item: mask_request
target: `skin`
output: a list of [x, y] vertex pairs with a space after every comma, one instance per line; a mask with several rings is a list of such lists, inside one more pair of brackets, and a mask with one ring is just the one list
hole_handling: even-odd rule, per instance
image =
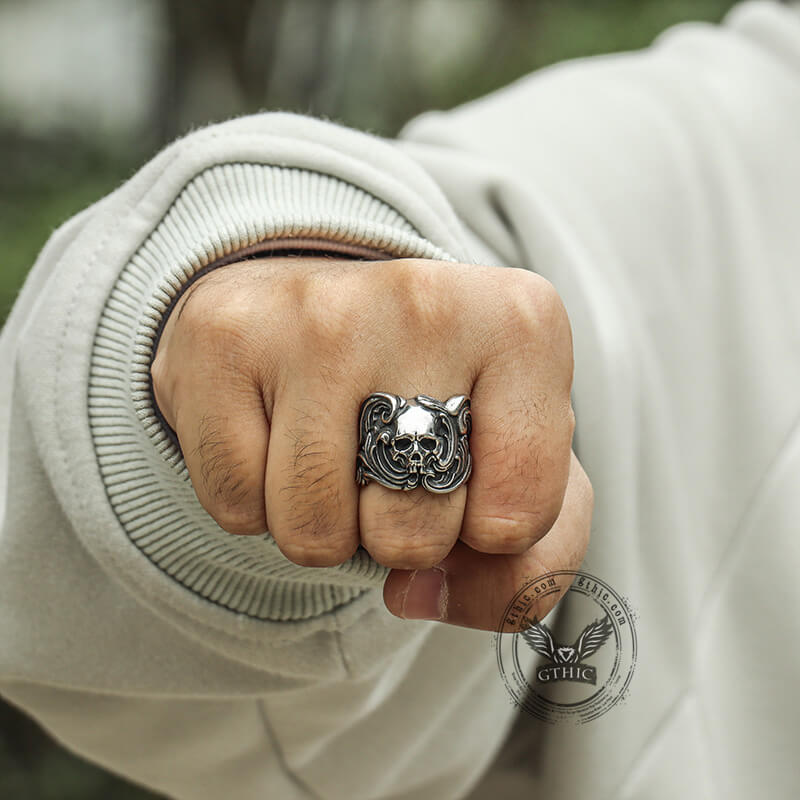
[[[342, 564], [362, 545], [376, 561], [392, 569], [383, 587], [387, 610], [403, 618], [429, 618], [468, 627], [495, 631], [511, 598], [526, 580], [553, 570], [578, 569], [588, 544], [593, 498], [589, 481], [571, 449], [574, 421], [570, 398], [573, 364], [570, 326], [564, 306], [551, 284], [529, 271], [417, 259], [362, 261], [296, 256], [241, 261], [212, 271], [195, 282], [174, 307], [165, 326], [151, 370], [156, 403], [178, 437], [199, 502], [224, 530], [239, 536], [270, 532], [283, 554], [294, 563], [313, 568]], [[374, 483], [360, 489], [354, 479], [358, 439], [357, 422], [361, 400], [374, 391], [439, 397], [466, 393], [471, 399], [473, 472], [469, 482], [450, 494], [393, 491]], [[556, 600], [536, 611], [542, 618]]]

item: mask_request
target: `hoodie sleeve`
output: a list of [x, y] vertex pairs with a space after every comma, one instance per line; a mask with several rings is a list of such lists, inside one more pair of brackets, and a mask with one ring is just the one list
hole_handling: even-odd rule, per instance
[[[441, 670], [462, 677], [467, 685], [493, 683], [485, 636], [426, 623], [400, 621], [384, 610], [380, 588], [386, 570], [361, 551], [339, 568], [307, 569], [286, 560], [269, 537], [235, 537], [221, 530], [196, 500], [180, 451], [156, 413], [148, 375], [156, 336], [170, 304], [197, 273], [247, 253], [297, 249], [365, 256], [474, 260], [470, 244], [449, 204], [426, 172], [389, 142], [323, 121], [269, 112], [211, 127], [172, 144], [119, 189], [64, 226], [45, 247], [19, 295], [0, 342], [0, 690], [75, 751], [128, 777], [180, 797], [217, 799], [229, 790], [234, 796], [331, 797], [395, 796], [400, 787], [419, 784], [444, 799], [475, 778], [503, 736], [512, 711], [491, 685], [479, 704], [468, 702], [461, 681], [441, 686]], [[447, 756], [424, 743], [452, 726], [464, 742]], [[439, 721], [419, 727], [416, 712], [442, 702]], [[471, 734], [476, 716], [494, 723], [488, 742]], [[211, 756], [204, 743], [229, 734], [229, 751]], [[374, 757], [366, 762], [357, 755], [371, 741]], [[387, 716], [398, 723], [375, 740]], [[338, 788], [327, 785], [330, 774], [338, 775]]]
[[[250, 253], [292, 249], [381, 257], [471, 258], [457, 221], [435, 185], [420, 168], [385, 141], [323, 122], [284, 114], [266, 114], [208, 128], [172, 145], [126, 184], [88, 212], [47, 247], [32, 272], [3, 335], [3, 452], [6, 456], [19, 429], [9, 423], [14, 412], [25, 415], [32, 437], [25, 445], [35, 449], [47, 485], [69, 521], [76, 540], [109, 576], [171, 616], [178, 608], [194, 619], [197, 599], [221, 614], [223, 628], [230, 610], [254, 621], [292, 622], [313, 619], [349, 602], [382, 583], [385, 572], [362, 550], [340, 567], [313, 571], [295, 566], [282, 557], [270, 537], [230, 537], [197, 504], [179, 448], [154, 408], [149, 371], [158, 330], [172, 301], [197, 273]], [[18, 521], [24, 495], [5, 492], [3, 539], [9, 543], [30, 535]]]

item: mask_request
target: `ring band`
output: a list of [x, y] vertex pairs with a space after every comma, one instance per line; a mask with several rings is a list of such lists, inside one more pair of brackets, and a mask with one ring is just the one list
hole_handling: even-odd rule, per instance
[[356, 480], [362, 486], [374, 481], [390, 489], [409, 490], [421, 486], [432, 493], [445, 493], [453, 491], [469, 479], [472, 465], [469, 443], [471, 428], [470, 399], [464, 395], [452, 396], [444, 403], [423, 394], [410, 399], [389, 393], [379, 392], [368, 395], [361, 405], [359, 426], [360, 438], [356, 469]]

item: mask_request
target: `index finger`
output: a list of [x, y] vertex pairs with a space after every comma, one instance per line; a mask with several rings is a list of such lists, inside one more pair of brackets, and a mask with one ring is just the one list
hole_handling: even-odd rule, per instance
[[571, 333], [566, 311], [551, 283], [527, 271], [513, 282], [513, 298], [508, 302], [505, 319], [496, 320], [493, 348], [474, 385], [472, 395], [473, 426], [471, 440], [473, 468], [460, 539], [477, 551], [496, 554], [525, 552], [551, 529], [561, 510], [569, 473], [574, 420], [570, 397], [573, 367]]

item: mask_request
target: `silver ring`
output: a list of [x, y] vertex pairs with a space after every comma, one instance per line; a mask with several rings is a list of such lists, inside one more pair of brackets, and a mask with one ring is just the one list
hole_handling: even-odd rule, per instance
[[369, 395], [362, 403], [359, 422], [360, 438], [355, 480], [362, 486], [373, 480], [389, 489], [410, 490], [420, 486], [433, 493], [449, 493], [468, 480], [472, 466], [469, 442], [471, 427], [470, 399], [463, 395], [452, 396], [444, 403], [422, 394], [410, 399], [388, 393], [378, 392]]

